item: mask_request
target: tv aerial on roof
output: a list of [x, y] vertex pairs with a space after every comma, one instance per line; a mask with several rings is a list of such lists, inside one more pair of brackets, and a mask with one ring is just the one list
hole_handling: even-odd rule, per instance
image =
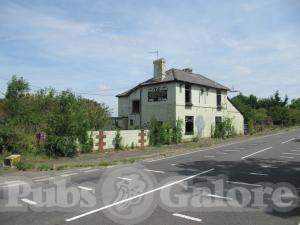
[[157, 50], [155, 51], [150, 51], [147, 53], [152, 54], [156, 54], [156, 58], [158, 59], [159, 51]]

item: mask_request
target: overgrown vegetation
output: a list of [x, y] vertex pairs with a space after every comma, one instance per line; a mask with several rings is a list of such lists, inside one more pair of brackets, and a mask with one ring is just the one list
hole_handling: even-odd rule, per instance
[[121, 150], [123, 149], [122, 140], [121, 134], [119, 129], [117, 129], [116, 132], [115, 136], [113, 140], [114, 149], [117, 150]]
[[234, 127], [232, 123], [232, 120], [233, 119], [224, 117], [219, 123], [217, 123], [215, 127], [212, 127], [212, 134], [211, 136], [215, 138], [221, 138], [225, 139], [226, 138], [230, 138], [236, 136], [236, 132]]
[[[100, 104], [94, 101], [77, 96], [69, 90], [60, 92], [53, 90], [42, 89], [35, 92], [30, 92], [30, 84], [22, 78], [13, 76], [7, 86], [7, 90], [4, 98], [0, 99], [0, 152], [4, 154], [11, 153], [16, 153], [24, 155], [29, 154], [37, 155], [46, 153], [52, 157], [63, 156], [74, 156], [78, 151], [85, 152], [91, 151], [93, 146], [92, 140], [88, 135], [87, 131], [101, 129], [104, 125], [109, 114], [108, 107], [103, 104]], [[18, 166], [21, 169], [25, 169], [24, 162], [20, 162]]]
[[280, 97], [278, 90], [275, 94], [267, 98], [259, 98], [253, 95], [246, 96], [242, 94], [240, 94], [231, 99], [233, 103], [241, 112], [244, 116], [246, 125], [248, 123], [248, 133], [252, 134], [259, 131], [276, 126], [284, 127], [298, 125], [300, 124], [300, 98], [291, 100], [291, 104], [288, 104], [288, 98], [286, 95], [284, 98]]
[[173, 144], [180, 143], [182, 140], [182, 122], [181, 120], [177, 120], [173, 122], [168, 121], [166, 122], [161, 122], [156, 120], [156, 118], [152, 118], [150, 125], [150, 136], [149, 134], [150, 140], [150, 145], [157, 146], [161, 145], [162, 144]]

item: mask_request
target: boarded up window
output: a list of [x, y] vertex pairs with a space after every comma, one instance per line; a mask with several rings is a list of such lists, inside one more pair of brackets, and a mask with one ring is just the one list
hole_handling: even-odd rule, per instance
[[156, 87], [154, 88], [149, 88], [148, 93], [148, 102], [153, 102], [166, 101], [168, 96], [167, 97], [168, 91], [167, 87]]
[[135, 114], [140, 113], [140, 101], [139, 100], [135, 100], [133, 101], [132, 102], [132, 113]]

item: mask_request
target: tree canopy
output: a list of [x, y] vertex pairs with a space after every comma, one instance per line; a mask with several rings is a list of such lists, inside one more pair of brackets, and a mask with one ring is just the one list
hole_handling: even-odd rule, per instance
[[[22, 78], [14, 76], [8, 83], [4, 99], [0, 99], [0, 150], [14, 153], [33, 152], [44, 152], [52, 155], [61, 156], [72, 156], [76, 154], [77, 150], [85, 149], [93, 147], [87, 131], [104, 128], [103, 127], [110, 113], [109, 108], [105, 105], [76, 95], [69, 90], [58, 92], [53, 89], [48, 90], [44, 89], [39, 90], [34, 93], [30, 92], [30, 84]], [[42, 142], [39, 142], [39, 134], [46, 136]]]
[[253, 95], [246, 96], [242, 94], [237, 95], [231, 99], [233, 103], [242, 113], [244, 115], [245, 121], [248, 125], [250, 132], [254, 132], [257, 130], [261, 130], [267, 127], [275, 125], [284, 126], [289, 126], [293, 125], [300, 124], [300, 99], [293, 99], [289, 105], [287, 96], [281, 97], [277, 90], [274, 94], [267, 98], [258, 98], [257, 96]]

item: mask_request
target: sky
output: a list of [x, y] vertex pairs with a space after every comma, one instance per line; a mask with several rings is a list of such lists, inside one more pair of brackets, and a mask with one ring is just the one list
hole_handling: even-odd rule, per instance
[[153, 61], [157, 56], [148, 52], [159, 50], [159, 57], [166, 58], [167, 68], [192, 68], [194, 72], [204, 75], [222, 84], [239, 91], [246, 95], [254, 94], [260, 97], [268, 97], [278, 89], [282, 95], [288, 95], [290, 99], [300, 97], [300, 0], [229, 1], [209, 0], [154, 0], [148, 1], [132, 0], [0, 0], [0, 98], [6, 89], [7, 82], [14, 74], [21, 76], [31, 84], [32, 91], [46, 87], [52, 87], [58, 90], [70, 89], [78, 94], [107, 104], [113, 112], [113, 116], [117, 114], [117, 98], [114, 96], [153, 76]]

